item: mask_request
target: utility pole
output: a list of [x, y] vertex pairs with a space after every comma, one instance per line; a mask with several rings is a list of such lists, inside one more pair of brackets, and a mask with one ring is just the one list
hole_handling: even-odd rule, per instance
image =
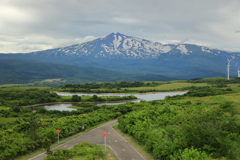
[[102, 132], [102, 133], [104, 137], [105, 145], [105, 149], [106, 147], [106, 138], [107, 132]]
[[56, 132], [58, 135], [58, 145], [59, 143], [59, 138], [60, 130], [58, 129], [57, 128]]

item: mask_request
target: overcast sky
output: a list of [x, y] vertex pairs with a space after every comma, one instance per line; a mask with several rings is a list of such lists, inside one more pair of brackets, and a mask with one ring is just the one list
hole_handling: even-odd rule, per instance
[[92, 40], [96, 38], [105, 36], [113, 32], [119, 32], [126, 35], [142, 38], [155, 42], [166, 43], [179, 43], [181, 42], [195, 44], [226, 50], [240, 51], [240, 0], [0, 0], [0, 53], [23, 53], [66, 46]]

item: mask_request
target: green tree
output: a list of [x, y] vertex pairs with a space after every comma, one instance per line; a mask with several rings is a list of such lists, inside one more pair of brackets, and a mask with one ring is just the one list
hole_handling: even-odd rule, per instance
[[96, 95], [93, 95], [92, 99], [94, 100], [92, 101], [98, 101], [99, 99], [100, 98]]
[[31, 139], [36, 140], [39, 138], [38, 133], [37, 135], [37, 130], [41, 125], [36, 115], [34, 114], [33, 114], [28, 118], [24, 118], [23, 120], [29, 123], [29, 130], [26, 132], [28, 132]]
[[190, 149], [187, 148], [183, 150], [179, 150], [174, 153], [174, 155], [171, 155], [170, 158], [172, 160], [203, 160], [210, 159], [210, 157], [206, 152], [198, 151], [198, 150], [193, 148], [192, 146]]
[[71, 102], [77, 102], [81, 101], [81, 97], [77, 95], [73, 95], [71, 99]]

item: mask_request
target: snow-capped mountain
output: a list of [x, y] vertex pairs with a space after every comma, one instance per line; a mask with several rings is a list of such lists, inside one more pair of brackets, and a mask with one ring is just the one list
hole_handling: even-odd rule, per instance
[[[119, 33], [112, 33], [104, 37], [96, 39], [92, 41], [61, 48], [54, 49], [43, 51], [34, 52], [35, 55], [43, 54], [48, 55], [71, 55], [86, 56], [90, 55], [95, 57], [114, 58], [119, 57], [127, 59], [142, 59], [157, 58], [161, 55], [165, 53], [178, 53], [182, 55], [189, 55], [197, 50], [198, 51], [205, 53], [213, 54], [217, 56], [222, 55], [222, 52], [226, 53], [226, 51], [219, 50], [215, 49], [211, 49], [207, 47], [188, 44], [163, 44], [156, 42], [151, 42], [151, 41], [135, 37], [129, 36]], [[228, 58], [234, 57], [239, 54], [230, 53], [232, 54], [226, 55]]]
[[[188, 54], [191, 52], [186, 49], [185, 45], [176, 45], [170, 44], [164, 45], [160, 43], [156, 42], [152, 42], [148, 40], [138, 38], [124, 35], [125, 34], [116, 33], [112, 33], [104, 37], [96, 39], [92, 41], [84, 43], [56, 49], [37, 52], [34, 52], [35, 55], [43, 54], [52, 55], [73, 55], [84, 56], [91, 55], [95, 57], [99, 57], [112, 58], [118, 57], [134, 59], [142, 59], [155, 58], [159, 57], [162, 53], [167, 53], [174, 49], [178, 50], [181, 54]], [[208, 51], [207, 49], [204, 50]]]
[[191, 44], [163, 44], [118, 33], [112, 33], [108, 35], [82, 44], [77, 44], [66, 47], [34, 52], [27, 54], [21, 54], [11, 55], [15, 58], [40, 62], [55, 63], [76, 65], [79, 66], [88, 66], [123, 72], [143, 74], [154, 74], [188, 79], [191, 78], [200, 78], [207, 77], [226, 76], [226, 64], [231, 60], [231, 76], [236, 78], [238, 68], [240, 67], [240, 53], [234, 52], [229, 52], [221, 50], [208, 48], [208, 47]]
[[[150, 41], [134, 37], [128, 36], [118, 33], [111, 33], [111, 34], [101, 38], [96, 39], [92, 41], [84, 43], [56, 49], [51, 52], [47, 53], [56, 55], [60, 54], [71, 55], [76, 55], [81, 56], [92, 55], [95, 57], [100, 57], [111, 58], [120, 57], [124, 58], [137, 59], [141, 58], [142, 59], [155, 58], [159, 56], [160, 54], [169, 52], [173, 46], [169, 45], [164, 45], [160, 43], [155, 42], [155, 43]], [[179, 47], [179, 49], [183, 53], [185, 53], [184, 47]], [[35, 54], [40, 54], [43, 52], [35, 52]]]

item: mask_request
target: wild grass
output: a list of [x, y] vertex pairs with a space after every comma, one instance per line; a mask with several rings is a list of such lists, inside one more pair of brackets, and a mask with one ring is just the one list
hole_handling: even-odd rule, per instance
[[[89, 99], [93, 96], [82, 95], [81, 98], [82, 101], [84, 101]], [[71, 99], [73, 97], [71, 96], [61, 96], [62, 99], [67, 100]]]
[[19, 118], [15, 117], [17, 118], [14, 117], [4, 118], [5, 117], [0, 117], [0, 124], [4, 124], [8, 123], [13, 122], [17, 119]]
[[[105, 159], [108, 160], [117, 160], [114, 155], [112, 151], [111, 151], [109, 147], [104, 148], [106, 147], [104, 146], [100, 145], [98, 146], [102, 149], [104, 156], [105, 154]], [[74, 157], [70, 160], [88, 160], [90, 159], [82, 156], [76, 156], [78, 157]]]
[[0, 88], [9, 87], [26, 87], [28, 85], [24, 84], [2, 84], [1, 86], [0, 84]]
[[8, 87], [4, 88], [0, 88], [0, 90], [5, 91], [19, 90], [33, 89], [36, 89], [34, 88], [41, 90], [49, 90], [52, 88], [48, 87]]
[[9, 110], [11, 108], [8, 107], [0, 106], [0, 110]]

